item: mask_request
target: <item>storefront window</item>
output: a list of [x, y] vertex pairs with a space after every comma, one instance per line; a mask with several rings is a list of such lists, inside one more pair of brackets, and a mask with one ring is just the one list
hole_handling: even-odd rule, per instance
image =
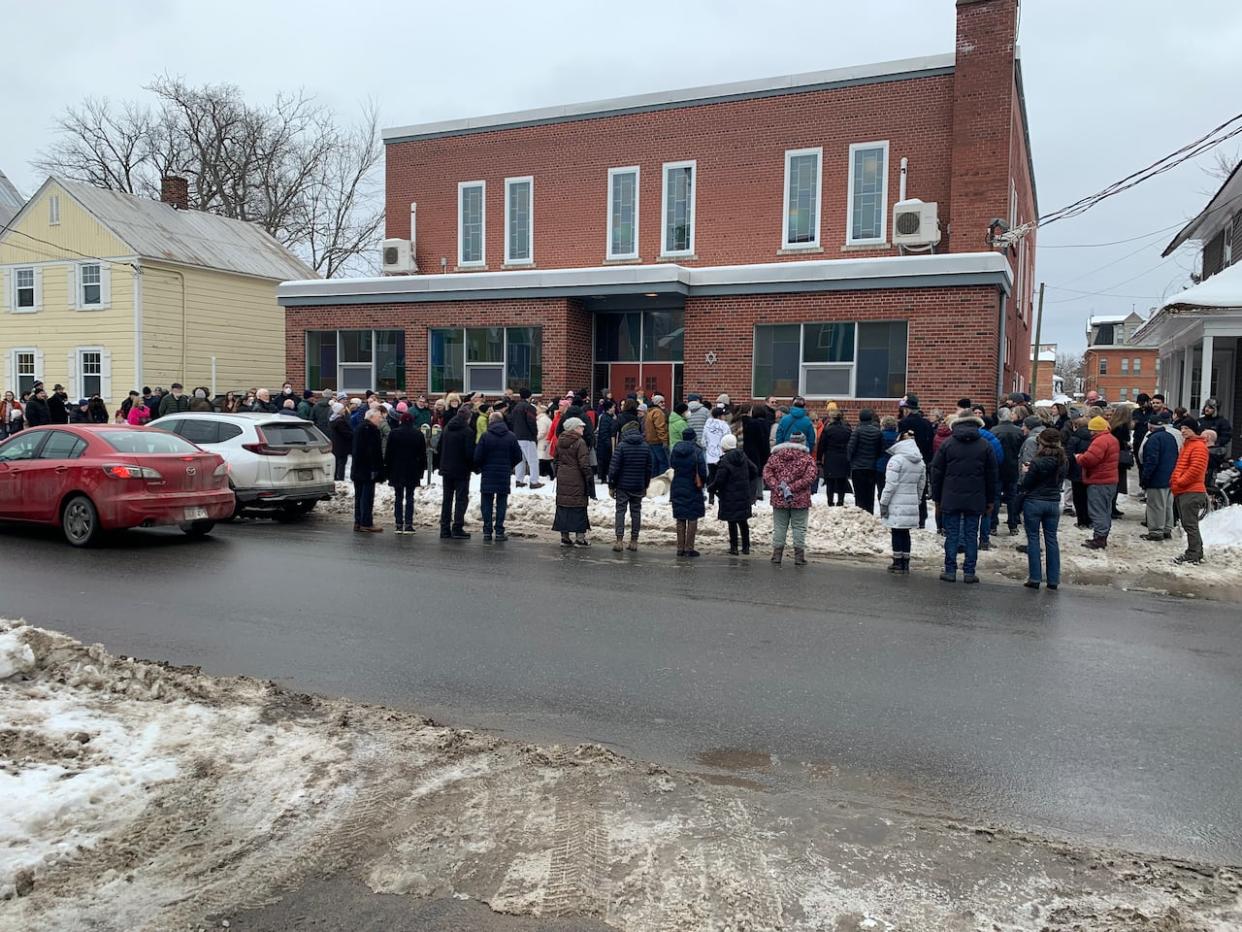
[[307, 331], [306, 336], [306, 375], [307, 387], [315, 390], [326, 389], [336, 390], [338, 385], [337, 376], [337, 331]]
[[608, 313], [595, 315], [595, 362], [638, 362], [640, 357], [642, 326], [642, 314], [638, 312], [629, 313]]
[[435, 329], [430, 331], [429, 390], [434, 393], [479, 391], [491, 395], [499, 394], [507, 389], [529, 388], [534, 393], [542, 392], [542, 327]]
[[645, 312], [643, 316], [643, 362], [665, 361], [678, 362], [683, 361], [684, 345], [684, 312], [679, 310]]
[[429, 374], [430, 390], [435, 393], [460, 392], [464, 390], [464, 332], [459, 329], [430, 331]]
[[899, 398], [906, 392], [908, 324], [904, 321], [886, 322], [761, 325], [755, 328], [752, 389], [754, 397], [790, 397], [800, 394], [815, 398]]
[[542, 392], [542, 331], [540, 327], [506, 328], [506, 379], [508, 388], [516, 390], [528, 387], [535, 394]]
[[396, 330], [376, 330], [374, 334], [375, 360], [375, 387], [378, 391], [393, 392], [405, 389], [405, 358], [404, 331]]

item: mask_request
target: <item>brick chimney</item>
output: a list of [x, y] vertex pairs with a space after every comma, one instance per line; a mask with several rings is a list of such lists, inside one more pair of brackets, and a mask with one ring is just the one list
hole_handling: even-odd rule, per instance
[[189, 187], [187, 178], [176, 176], [162, 176], [161, 181], [161, 191], [160, 200], [178, 210], [189, 210]]
[[986, 240], [989, 224], [994, 218], [1009, 219], [1011, 160], [1013, 145], [1014, 124], [1016, 101], [1016, 44], [1019, 0], [956, 0], [957, 30], [954, 82], [952, 166], [950, 202], [951, 252], [973, 252], [990, 250]]

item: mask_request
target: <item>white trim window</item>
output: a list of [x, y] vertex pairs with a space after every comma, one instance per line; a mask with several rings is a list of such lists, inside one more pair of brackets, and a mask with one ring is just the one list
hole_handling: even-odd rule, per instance
[[664, 163], [662, 168], [661, 257], [692, 256], [695, 251], [695, 209], [697, 164], [695, 160]]
[[908, 321], [827, 322], [755, 325], [752, 379], [752, 397], [790, 397], [798, 395], [816, 399], [896, 399], [905, 395], [908, 361]]
[[847, 220], [847, 245], [882, 245], [886, 243], [886, 220], [888, 196], [888, 161], [889, 143], [885, 141], [852, 144], [849, 149], [849, 166]]
[[107, 400], [110, 393], [108, 389], [110, 362], [110, 355], [102, 346], [78, 347], [74, 358], [75, 392], [79, 397], [90, 398], [97, 395]]
[[458, 183], [458, 268], [476, 268], [485, 266], [485, 246], [486, 224], [485, 210], [486, 182], [482, 180]]
[[1142, 361], [1140, 357], [1135, 357], [1132, 362], [1132, 373], [1136, 375], [1141, 374], [1141, 365]]
[[1121, 375], [1129, 374], [1129, 365], [1130, 361], [1128, 357], [1123, 357], [1121, 360]]
[[43, 377], [42, 352], [32, 347], [16, 347], [9, 353], [9, 381], [11, 388], [19, 398], [23, 392], [27, 392], [33, 389], [34, 383]]
[[59, 195], [53, 194], [48, 198], [49, 216], [49, 225], [60, 225], [60, 204]]
[[822, 176], [822, 147], [785, 151], [785, 162], [782, 249], [817, 248], [820, 244], [820, 196]]
[[505, 178], [505, 265], [522, 265], [533, 264], [533, 176]]
[[14, 313], [30, 313], [39, 310], [39, 271], [36, 267], [14, 268], [12, 272], [13, 292], [11, 300], [11, 308]]
[[638, 166], [608, 168], [608, 194], [606, 259], [611, 260], [639, 259], [638, 235], [639, 229], [639, 190], [640, 170]]
[[71, 267], [70, 272], [71, 284], [74, 290], [74, 306], [79, 310], [101, 310], [110, 306], [110, 288], [111, 268], [106, 262], [80, 262]]

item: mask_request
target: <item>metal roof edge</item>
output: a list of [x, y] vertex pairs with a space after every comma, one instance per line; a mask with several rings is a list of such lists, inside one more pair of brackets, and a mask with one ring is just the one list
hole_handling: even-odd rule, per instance
[[819, 71], [646, 93], [584, 102], [388, 128], [381, 132], [385, 144], [535, 125], [584, 120], [620, 114], [645, 112], [805, 92], [830, 88], [933, 76], [952, 72], [955, 65], [955, 53], [949, 53]]
[[1211, 198], [1206, 206], [1181, 229], [1161, 254], [1161, 258], [1166, 258], [1173, 252], [1193, 237], [1199, 226], [1207, 220], [1209, 215], [1222, 210], [1240, 198], [1232, 198], [1219, 205], [1215, 205], [1216, 200], [1222, 195], [1242, 170], [1242, 159]]

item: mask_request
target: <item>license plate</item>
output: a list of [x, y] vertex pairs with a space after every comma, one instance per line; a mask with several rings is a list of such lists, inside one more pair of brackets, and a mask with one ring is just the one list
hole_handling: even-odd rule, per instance
[[207, 511], [205, 507], [186, 507], [184, 515], [184, 519], [187, 521], [202, 520], [207, 519], [208, 515]]
[[311, 469], [299, 469], [295, 471], [297, 479], [303, 481], [313, 481], [315, 477], [315, 470]]

